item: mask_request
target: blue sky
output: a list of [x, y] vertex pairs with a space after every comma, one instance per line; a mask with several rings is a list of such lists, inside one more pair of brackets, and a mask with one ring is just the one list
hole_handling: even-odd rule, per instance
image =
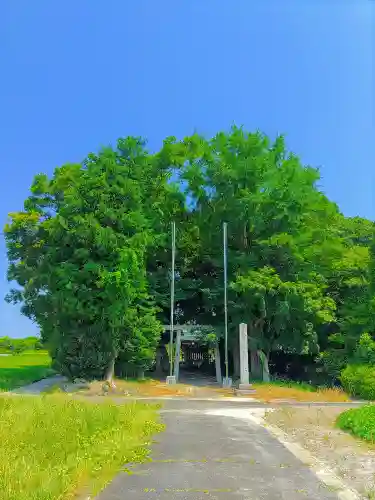
[[[184, 136], [196, 130], [208, 135], [230, 127], [234, 123], [250, 130], [259, 129], [272, 136], [282, 132], [286, 134], [288, 146], [302, 157], [304, 162], [321, 168], [323, 190], [348, 215], [375, 218], [375, 209], [372, 199], [374, 180], [374, 109], [372, 64], [374, 41], [375, 4], [370, 0], [132, 0], [66, 0], [58, 2], [43, 0], [4, 0], [1, 7], [0, 56], [2, 75], [0, 82], [0, 161], [3, 181], [0, 188], [0, 223], [5, 223], [8, 212], [21, 209], [33, 177], [38, 172], [51, 173], [55, 167], [67, 162], [80, 161], [89, 152], [114, 142], [119, 136], [140, 135], [148, 138], [150, 149], [157, 149], [166, 135]], [[5, 245], [0, 242], [0, 335], [24, 336], [35, 332], [35, 327], [20, 315], [18, 308], [4, 303], [2, 297], [7, 292]]]

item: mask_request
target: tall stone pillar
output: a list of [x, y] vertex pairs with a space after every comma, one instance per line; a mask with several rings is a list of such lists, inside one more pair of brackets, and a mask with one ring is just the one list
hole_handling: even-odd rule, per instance
[[241, 323], [239, 326], [239, 335], [240, 373], [240, 379], [239, 390], [246, 390], [250, 388], [249, 379], [249, 368], [248, 349], [248, 345], [247, 324]]

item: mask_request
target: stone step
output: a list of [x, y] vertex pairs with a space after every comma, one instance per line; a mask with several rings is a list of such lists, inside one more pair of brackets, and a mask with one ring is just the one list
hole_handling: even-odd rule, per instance
[[237, 389], [242, 391], [245, 390], [253, 390], [253, 388], [252, 384], [248, 383], [239, 383], [238, 387]]
[[236, 396], [244, 396], [251, 395], [255, 393], [255, 391], [253, 388], [252, 384], [247, 384], [240, 383], [236, 389], [235, 392]]
[[255, 394], [256, 391], [254, 389], [242, 390], [236, 389], [235, 391], [235, 395], [238, 396], [242, 396], [251, 395]]

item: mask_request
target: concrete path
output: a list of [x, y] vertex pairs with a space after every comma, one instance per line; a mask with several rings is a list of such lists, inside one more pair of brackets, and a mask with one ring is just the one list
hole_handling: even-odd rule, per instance
[[13, 390], [11, 393], [18, 394], [39, 394], [45, 390], [57, 384], [64, 383], [67, 379], [59, 374], [55, 376], [49, 377], [25, 386]]
[[[183, 410], [188, 403], [189, 408], [203, 408], [212, 406], [215, 407], [219, 404], [224, 407], [231, 406], [240, 407], [269, 408], [292, 407], [333, 407], [350, 408], [354, 408], [369, 404], [369, 401], [328, 402], [299, 402], [286, 400], [283, 402], [263, 402], [252, 398], [234, 397], [199, 398], [191, 397], [181, 397], [169, 396], [165, 397], [119, 396], [107, 396], [112, 400], [120, 404], [132, 401], [140, 401], [149, 404], [166, 404], [168, 409], [173, 408]], [[103, 396], [90, 396], [90, 400], [94, 400], [97, 402], [103, 401]]]
[[[343, 498], [323, 484], [313, 472], [264, 428], [253, 420], [224, 416], [229, 407], [222, 402], [212, 403], [207, 407], [195, 403], [193, 410], [191, 402], [179, 402], [178, 406], [165, 404], [162, 414], [167, 431], [157, 436], [157, 440], [152, 449], [152, 461], [139, 465], [127, 464], [128, 472], [121, 472], [105, 490], [98, 496], [96, 500], [145, 500], [149, 499], [162, 500], [228, 500], [232, 499], [243, 500], [307, 500], [327, 500]], [[233, 411], [247, 411], [242, 409]]]

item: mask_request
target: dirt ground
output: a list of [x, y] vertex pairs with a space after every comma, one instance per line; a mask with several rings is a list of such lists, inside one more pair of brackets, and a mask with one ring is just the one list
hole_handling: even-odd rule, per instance
[[[233, 391], [202, 386], [195, 386], [184, 384], [177, 384], [171, 385], [155, 380], [148, 379], [142, 382], [138, 381], [115, 380], [115, 387], [108, 390], [108, 393], [114, 396], [149, 397], [195, 397], [199, 398], [227, 396], [233, 396]], [[104, 395], [107, 391], [104, 382], [92, 382], [86, 387], [80, 390], [80, 394], [87, 396], [93, 396]]]
[[375, 499], [375, 446], [369, 445], [334, 427], [338, 414], [345, 410], [341, 408], [327, 407], [307, 407], [299, 408], [285, 407], [267, 413], [265, 417], [266, 422], [281, 429], [287, 433], [289, 440], [297, 443], [307, 449], [323, 464], [327, 466], [350, 487], [354, 488], [367, 499]]
[[[205, 398], [236, 397], [236, 393], [234, 387], [230, 389], [223, 389], [217, 384], [204, 385], [193, 379], [187, 381], [187, 383], [181, 383], [173, 385], [168, 385], [163, 381], [152, 379], [147, 379], [143, 381], [121, 380], [115, 380], [115, 388], [108, 390], [111, 394], [116, 396], [149, 397], [182, 397]], [[313, 392], [303, 390], [291, 387], [282, 387], [271, 384], [253, 384], [254, 392], [248, 395], [249, 398], [264, 402], [269, 402], [282, 403], [283, 401], [316, 402], [344, 402], [349, 400], [348, 396], [342, 391], [337, 389], [325, 389]], [[79, 391], [81, 393], [88, 396], [94, 396], [103, 395], [103, 382], [93, 382]], [[72, 390], [74, 386], [68, 388]]]

